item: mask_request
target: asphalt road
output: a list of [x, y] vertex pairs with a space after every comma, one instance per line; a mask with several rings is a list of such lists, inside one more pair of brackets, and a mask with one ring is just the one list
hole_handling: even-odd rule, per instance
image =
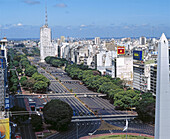
[[[96, 132], [92, 135], [100, 134], [109, 133], [111, 132], [107, 130], [99, 131], [95, 131], [100, 127], [101, 123], [102, 122], [98, 121], [96, 122], [84, 122], [72, 123], [69, 127], [69, 131], [60, 133], [58, 133], [47, 138], [45, 139], [76, 139], [78, 134], [78, 138], [85, 136], [88, 136], [88, 133], [91, 133]], [[135, 120], [131, 120], [129, 121], [129, 125], [128, 132], [131, 133], [136, 133], [143, 134], [154, 135], [154, 127], [146, 124], [143, 124], [139, 121]], [[113, 121], [105, 121], [108, 123], [115, 126], [122, 128], [125, 126], [125, 120], [115, 120]], [[111, 130], [112, 133], [123, 133], [123, 131], [121, 130]]]
[[[32, 127], [29, 123], [28, 121], [27, 123], [23, 123], [23, 125], [19, 126], [20, 128], [22, 139], [36, 139], [35, 134], [32, 129]], [[18, 98], [20, 99], [15, 98], [15, 105], [21, 107], [26, 108], [24, 100], [24, 98]]]

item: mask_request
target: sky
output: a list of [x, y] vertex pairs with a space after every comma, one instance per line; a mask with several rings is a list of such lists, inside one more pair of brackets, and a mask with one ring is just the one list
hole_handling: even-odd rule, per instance
[[163, 32], [165, 33], [167, 37], [170, 37], [170, 0], [0, 0], [0, 38], [5, 36], [8, 38], [39, 38], [40, 34], [40, 27], [45, 24], [45, 5], [47, 5], [48, 17], [48, 25], [52, 30], [52, 34], [53, 38], [58, 38], [62, 36], [79, 38], [104, 37], [137, 37], [141, 36], [154, 37], [160, 37]]

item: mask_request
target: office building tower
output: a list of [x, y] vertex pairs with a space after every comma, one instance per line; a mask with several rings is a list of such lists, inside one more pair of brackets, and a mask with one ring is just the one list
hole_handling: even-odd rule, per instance
[[52, 45], [51, 34], [51, 30], [48, 26], [47, 17], [47, 8], [46, 10], [46, 21], [44, 26], [40, 28], [40, 58], [41, 62], [45, 62], [45, 61], [44, 59], [48, 56], [55, 56], [56, 52], [56, 50], [53, 44]]
[[100, 38], [101, 37], [95, 37], [95, 44], [98, 45], [101, 43]]
[[145, 45], [146, 43], [146, 37], [140, 37], [139, 42], [140, 40], [140, 45]]
[[0, 42], [0, 111], [3, 111], [5, 107], [5, 98], [7, 94], [7, 52], [6, 47], [8, 42], [6, 38], [3, 38]]

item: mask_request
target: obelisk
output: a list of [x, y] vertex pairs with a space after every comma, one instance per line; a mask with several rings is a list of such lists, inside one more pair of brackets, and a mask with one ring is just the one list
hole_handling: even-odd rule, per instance
[[169, 79], [169, 56], [168, 41], [164, 33], [163, 33], [159, 41], [158, 48], [158, 54], [157, 73], [157, 78], [156, 97], [156, 108], [155, 125], [155, 139], [170, 139], [170, 104]]

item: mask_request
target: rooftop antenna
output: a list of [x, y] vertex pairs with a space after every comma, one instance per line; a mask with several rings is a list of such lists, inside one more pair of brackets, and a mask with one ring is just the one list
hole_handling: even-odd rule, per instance
[[47, 7], [47, 1], [45, 1], [45, 6], [46, 4], [45, 9], [45, 26], [48, 27], [48, 20]]

